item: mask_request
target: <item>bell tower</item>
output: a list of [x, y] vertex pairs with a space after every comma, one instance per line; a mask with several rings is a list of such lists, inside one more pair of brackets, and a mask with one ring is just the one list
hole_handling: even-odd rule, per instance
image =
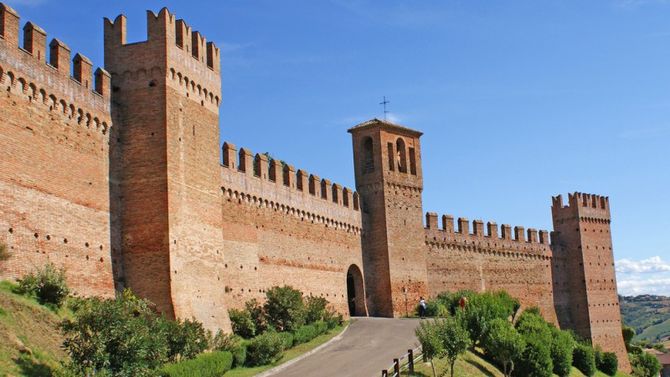
[[352, 135], [356, 184], [356, 188], [360, 195], [363, 220], [363, 235], [362, 240], [366, 288], [368, 305], [371, 315], [393, 317], [410, 314], [421, 296], [427, 296], [427, 267], [423, 248], [422, 191], [422, 180], [420, 140], [422, 133], [387, 121], [372, 119], [348, 130]]

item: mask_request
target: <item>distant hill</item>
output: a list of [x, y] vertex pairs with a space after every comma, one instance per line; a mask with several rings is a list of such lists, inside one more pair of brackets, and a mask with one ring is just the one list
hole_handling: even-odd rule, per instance
[[666, 342], [670, 340], [670, 297], [650, 295], [640, 295], [638, 296], [619, 296], [620, 305], [624, 323], [628, 326], [633, 327], [636, 332], [636, 339], [640, 340], [644, 339], [655, 342]]

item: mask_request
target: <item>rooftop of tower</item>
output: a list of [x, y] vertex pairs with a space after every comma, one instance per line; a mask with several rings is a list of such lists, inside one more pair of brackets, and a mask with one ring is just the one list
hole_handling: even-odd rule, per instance
[[411, 134], [414, 136], [419, 137], [423, 135], [423, 133], [419, 131], [391, 122], [387, 120], [381, 120], [377, 118], [373, 118], [373, 119], [366, 121], [354, 126], [347, 131], [351, 133], [378, 126], [392, 130], [399, 131]]

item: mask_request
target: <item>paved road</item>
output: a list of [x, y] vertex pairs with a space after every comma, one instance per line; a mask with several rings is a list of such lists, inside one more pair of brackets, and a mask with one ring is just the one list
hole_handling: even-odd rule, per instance
[[361, 318], [356, 318], [341, 339], [329, 345], [317, 352], [272, 375], [274, 377], [309, 377], [313, 376], [324, 377], [336, 376], [367, 377], [381, 376], [381, 370], [390, 366], [393, 358], [399, 357], [409, 349], [414, 348], [418, 345], [414, 332], [419, 323], [417, 319]]

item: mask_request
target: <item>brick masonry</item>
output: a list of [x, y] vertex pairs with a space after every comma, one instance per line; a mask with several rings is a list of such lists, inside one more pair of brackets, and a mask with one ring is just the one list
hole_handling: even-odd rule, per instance
[[24, 25], [23, 43], [19, 43], [19, 15], [0, 3], [0, 148], [3, 152], [0, 169], [0, 241], [7, 245], [13, 257], [0, 265], [0, 278], [14, 279], [49, 261], [66, 268], [68, 281], [77, 294], [110, 297], [126, 286], [152, 301], [169, 317], [196, 318], [212, 329], [231, 329], [226, 310], [240, 307], [251, 298], [262, 300], [268, 287], [289, 284], [310, 295], [325, 297], [344, 315], [403, 316], [412, 310], [420, 296], [431, 297], [443, 291], [505, 289], [527, 307], [537, 305], [551, 322], [573, 330], [607, 350], [617, 352], [623, 370], [629, 370], [622, 338], [611, 242], [609, 200], [601, 196], [573, 193], [564, 207], [561, 196], [553, 197], [554, 232], [550, 232], [464, 219], [422, 212], [421, 132], [375, 118], [350, 129], [355, 165], [356, 191], [263, 154], [256, 154], [227, 142], [219, 150], [220, 49], [165, 8], [158, 13], [147, 12], [147, 41], [129, 44], [126, 40], [126, 17], [104, 20], [105, 69], [93, 70], [92, 62], [78, 53], [74, 57], [65, 43], [52, 39], [47, 55], [46, 32], [30, 22]]

